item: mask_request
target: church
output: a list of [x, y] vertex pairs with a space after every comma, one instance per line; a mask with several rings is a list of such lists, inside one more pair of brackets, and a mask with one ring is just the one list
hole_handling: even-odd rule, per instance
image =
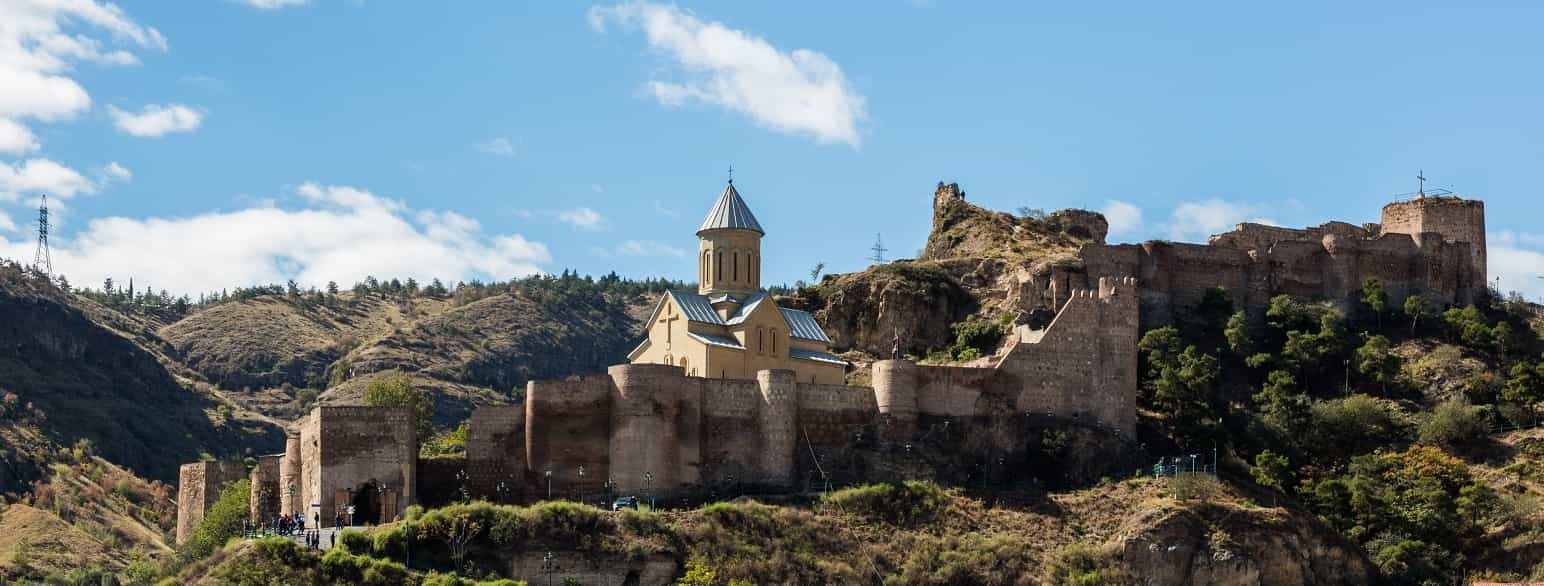
[[754, 379], [758, 370], [783, 369], [794, 371], [798, 382], [843, 384], [847, 363], [829, 352], [831, 341], [809, 312], [779, 307], [771, 295], [761, 289], [761, 239], [765, 233], [730, 179], [697, 231], [699, 242], [697, 292], [669, 291], [662, 295], [647, 323], [648, 337], [628, 355], [630, 363], [672, 364], [681, 367], [687, 376], [730, 379]]

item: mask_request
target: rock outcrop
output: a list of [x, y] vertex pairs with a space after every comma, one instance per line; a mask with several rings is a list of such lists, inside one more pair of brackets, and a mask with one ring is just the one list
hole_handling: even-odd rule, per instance
[[1359, 548], [1311, 518], [1281, 509], [1258, 509], [1219, 505], [1182, 506], [1168, 502], [1127, 519], [1116, 541], [1120, 547], [1122, 563], [1131, 575], [1142, 577], [1142, 583], [1154, 586], [1211, 585], [1248, 586], [1319, 584], [1368, 584], [1378, 575]]

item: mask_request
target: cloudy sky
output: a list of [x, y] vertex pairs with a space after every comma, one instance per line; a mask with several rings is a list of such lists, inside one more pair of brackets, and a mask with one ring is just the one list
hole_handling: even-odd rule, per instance
[[1375, 221], [1382, 202], [1416, 188], [1415, 175], [1487, 202], [1491, 272], [1505, 288], [1544, 299], [1544, 209], [1538, 170], [1544, 155], [1544, 38], [1536, 33], [1544, 8], [1535, 3], [1295, 3], [1283, 10], [1237, 4], [995, 5], [942, 2], [625, 4], [458, 2], [443, 5], [363, 0], [223, 0], [109, 3], [92, 0], [0, 0], [0, 257], [31, 260], [36, 204], [47, 193], [55, 216], [54, 265], [75, 282], [95, 285], [107, 276], [187, 293], [294, 278], [309, 285], [379, 276], [502, 279], [543, 270], [691, 278], [695, 228], [733, 165], [737, 184], [767, 230], [765, 270], [771, 282], [803, 279], [818, 261], [835, 271], [860, 270], [878, 233], [896, 258], [915, 255], [927, 235], [931, 192], [938, 181], [958, 181], [972, 201], [995, 209], [1085, 207], [1106, 212], [1118, 242], [1159, 238], [1196, 241], [1246, 219], [1299, 226], [1331, 220]]

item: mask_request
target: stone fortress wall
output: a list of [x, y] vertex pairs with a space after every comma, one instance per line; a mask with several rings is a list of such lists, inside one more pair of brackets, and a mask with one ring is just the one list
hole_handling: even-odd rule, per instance
[[218, 499], [222, 487], [228, 483], [239, 480], [245, 476], [246, 472], [242, 463], [233, 461], [204, 461], [181, 465], [179, 472], [178, 499], [178, 521], [176, 533], [176, 543], [183, 543], [193, 532], [204, 515], [206, 509]]
[[1472, 303], [1487, 293], [1483, 202], [1452, 197], [1427, 197], [1391, 203], [1383, 207], [1381, 224], [1354, 225], [1336, 221], [1300, 230], [1248, 223], [1238, 225], [1234, 231], [1214, 236], [1205, 245], [1151, 240], [1140, 244], [1086, 244], [1078, 251], [1085, 268], [1083, 275], [1067, 275], [1068, 284], [1077, 285], [1080, 277], [1091, 281], [1099, 276], [1132, 276], [1141, 281], [1141, 317], [1144, 327], [1171, 323], [1176, 309], [1194, 305], [1208, 288], [1225, 287], [1237, 307], [1260, 307], [1268, 304], [1271, 296], [1284, 294], [1344, 304], [1355, 298], [1366, 278], [1378, 278], [1396, 306], [1409, 294], [1423, 293], [1436, 305]]

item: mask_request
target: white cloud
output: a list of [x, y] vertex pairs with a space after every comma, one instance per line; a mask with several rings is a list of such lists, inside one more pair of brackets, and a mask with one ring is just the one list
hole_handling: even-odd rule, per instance
[[602, 33], [609, 22], [627, 29], [643, 29], [650, 46], [669, 57], [690, 79], [682, 83], [656, 81], [646, 84], [644, 89], [665, 107], [678, 107], [694, 103], [718, 106], [747, 115], [760, 125], [778, 132], [808, 136], [820, 143], [843, 143], [856, 147], [861, 143], [860, 125], [867, 120], [866, 102], [832, 59], [819, 52], [803, 48], [784, 52], [758, 36], [711, 21], [706, 22], [674, 6], [640, 2], [630, 2], [613, 6], [593, 6], [588, 12], [589, 24]]
[[0, 211], [0, 232], [12, 232], [16, 230], [16, 226], [9, 216], [2, 211]]
[[503, 157], [513, 157], [516, 153], [514, 146], [507, 138], [498, 137], [478, 144], [477, 149], [482, 152]]
[[17, 122], [7, 118], [0, 118], [0, 153], [11, 154], [25, 154], [35, 151], [40, 147], [36, 137], [29, 128]]
[[648, 241], [631, 240], [620, 243], [616, 248], [616, 254], [624, 256], [662, 256], [685, 257], [689, 254], [685, 250], [655, 241]]
[[[233, 211], [168, 218], [97, 218], [70, 239], [54, 239], [53, 265], [76, 283], [96, 284], [108, 276], [171, 291], [194, 293], [251, 284], [281, 283], [291, 277], [304, 285], [321, 286], [330, 280], [348, 284], [368, 276], [455, 280], [472, 278], [501, 279], [540, 272], [542, 264], [552, 261], [546, 246], [517, 234], [486, 235], [476, 221], [450, 211], [412, 211], [397, 202], [358, 188], [307, 183], [297, 190], [308, 204], [297, 210], [263, 206]], [[0, 236], [0, 257], [31, 258], [30, 239], [8, 240]]]
[[1169, 223], [1164, 226], [1171, 240], [1204, 240], [1210, 236], [1233, 229], [1237, 223], [1250, 222], [1275, 225], [1274, 220], [1260, 216], [1263, 210], [1253, 205], [1212, 198], [1204, 201], [1181, 203], [1172, 214]]
[[1532, 301], [1544, 303], [1544, 269], [1544, 234], [1504, 231], [1488, 234], [1487, 271], [1491, 277], [1499, 280], [1498, 288], [1504, 294], [1516, 291]]
[[79, 194], [87, 194], [97, 192], [99, 186], [76, 171], [52, 160], [35, 158], [13, 165], [0, 161], [0, 201], [13, 201], [23, 194], [47, 194], [63, 199], [72, 197]]
[[157, 105], [152, 104], [146, 106], [138, 113], [127, 112], [114, 106], [109, 106], [109, 112], [116, 126], [121, 130], [133, 136], [152, 138], [172, 133], [189, 132], [199, 127], [204, 115], [203, 111], [180, 104]]
[[1108, 200], [1100, 211], [1105, 217], [1109, 225], [1109, 234], [1113, 236], [1124, 235], [1128, 236], [1138, 234], [1143, 227], [1142, 209], [1132, 204], [1116, 200]]
[[606, 226], [606, 219], [591, 208], [581, 207], [570, 210], [564, 210], [556, 213], [556, 218], [560, 221], [571, 225], [576, 228], [588, 230], [600, 230]]
[[101, 170], [100, 174], [102, 183], [115, 182], [127, 182], [132, 179], [132, 173], [126, 168], [115, 162], [111, 162]]
[[260, 10], [274, 10], [290, 6], [296, 6], [306, 4], [308, 0], [236, 0], [240, 3]]
[[679, 217], [680, 213], [677, 210], [666, 207], [660, 200], [653, 200], [652, 203], [654, 211], [657, 215], [673, 218]]
[[[135, 55], [111, 45], [129, 46], [162, 51], [167, 49], [166, 39], [155, 29], [137, 24], [117, 5], [89, 0], [8, 0], [0, 3], [0, 118], [10, 121], [0, 132], [0, 141], [8, 147], [4, 152], [27, 152], [36, 148], [35, 137], [30, 130], [18, 132], [16, 128], [26, 118], [46, 122], [69, 120], [91, 107], [91, 97], [78, 82], [68, 75], [76, 62], [90, 62], [105, 65], [133, 65], [139, 62]], [[87, 33], [106, 34], [108, 43]]]

